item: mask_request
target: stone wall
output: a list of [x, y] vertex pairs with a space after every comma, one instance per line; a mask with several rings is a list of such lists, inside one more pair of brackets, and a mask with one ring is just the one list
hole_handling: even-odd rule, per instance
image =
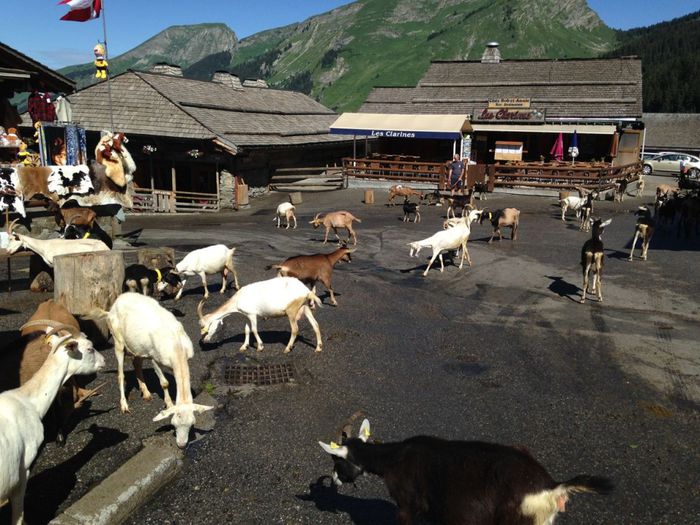
[[219, 176], [220, 202], [220, 209], [225, 210], [233, 209], [235, 206], [235, 176], [225, 169], [220, 171]]

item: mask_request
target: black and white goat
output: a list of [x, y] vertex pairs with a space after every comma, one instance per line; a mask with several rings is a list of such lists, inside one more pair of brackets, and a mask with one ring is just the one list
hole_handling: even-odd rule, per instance
[[556, 482], [542, 466], [526, 450], [498, 444], [475, 441], [450, 441], [430, 436], [415, 436], [400, 442], [376, 444], [366, 442], [370, 435], [369, 421], [364, 419], [358, 437], [345, 439], [341, 444], [319, 442], [324, 451], [332, 456], [334, 463], [333, 480], [337, 485], [354, 482], [361, 474], [370, 473], [382, 477], [392, 498], [398, 506], [398, 522], [403, 525], [411, 524], [418, 517], [444, 525], [478, 525], [499, 523], [513, 525], [551, 525], [559, 512], [563, 512], [570, 495], [581, 492], [609, 494], [614, 486], [607, 478], [581, 475], [564, 482]]
[[584, 303], [588, 292], [589, 278], [589, 274], [593, 272], [592, 286], [590, 293], [597, 295], [599, 302], [603, 302], [602, 291], [602, 274], [604, 259], [604, 247], [601, 239], [604, 228], [610, 224], [613, 219], [609, 219], [603, 222], [602, 219], [595, 219], [591, 218], [591, 238], [584, 243], [581, 252], [581, 264], [583, 272], [583, 281], [581, 303]]
[[420, 204], [409, 201], [407, 197], [403, 204], [403, 210], [404, 214], [403, 218], [403, 222], [410, 222], [411, 215], [414, 215], [413, 222], [415, 223], [421, 221], [420, 208]]
[[169, 266], [158, 269], [152, 269], [140, 264], [134, 264], [125, 268], [125, 272], [124, 289], [133, 292], [140, 292], [144, 295], [149, 296], [153, 290], [160, 293], [166, 290], [169, 286], [174, 290], [180, 290], [182, 283], [180, 276], [173, 272], [174, 268]]

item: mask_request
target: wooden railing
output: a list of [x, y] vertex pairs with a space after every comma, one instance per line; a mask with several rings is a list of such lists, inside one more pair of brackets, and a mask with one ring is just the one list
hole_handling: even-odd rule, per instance
[[415, 160], [401, 160], [374, 158], [342, 158], [344, 175], [362, 178], [381, 179], [411, 182], [425, 182], [439, 184], [444, 180], [446, 169], [445, 163], [439, 163], [423, 162]]
[[129, 211], [135, 213], [172, 213], [215, 212], [219, 211], [219, 200], [216, 194], [195, 192], [162, 190], [153, 190], [140, 188], [135, 190], [132, 198], [133, 202], [133, 206]]
[[584, 187], [590, 189], [607, 190], [613, 188], [616, 182], [624, 178], [632, 181], [637, 180], [642, 170], [641, 162], [619, 166], [600, 163], [584, 163], [573, 165], [563, 164], [521, 163], [500, 164], [492, 167], [495, 187], [528, 187], [558, 189], [572, 189], [576, 187]]
[[344, 180], [342, 168], [338, 167], [300, 167], [296, 168], [282, 168], [276, 169], [270, 180], [270, 188], [275, 190], [294, 189], [315, 189], [320, 188], [337, 189], [343, 187]]

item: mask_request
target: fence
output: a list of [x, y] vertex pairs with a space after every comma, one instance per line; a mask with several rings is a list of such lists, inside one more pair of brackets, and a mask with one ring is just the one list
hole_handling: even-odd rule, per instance
[[362, 178], [392, 180], [410, 182], [422, 182], [433, 183], [439, 186], [444, 185], [444, 179], [446, 171], [446, 163], [423, 162], [397, 156], [391, 159], [375, 158], [342, 158], [344, 175]]
[[276, 169], [270, 180], [270, 189], [285, 191], [337, 189], [342, 188], [344, 182], [342, 169], [338, 167], [301, 167], [299, 168], [284, 168]]
[[183, 191], [157, 190], [153, 190], [140, 188], [133, 191], [133, 205], [129, 211], [133, 213], [162, 213], [215, 212], [219, 211], [219, 197], [215, 194]]
[[641, 162], [619, 166], [613, 166], [606, 163], [583, 163], [575, 165], [531, 163], [512, 163], [496, 165], [490, 168], [490, 173], [493, 173], [495, 187], [527, 187], [557, 189], [573, 189], [577, 187], [583, 187], [589, 189], [608, 190], [615, 187], [615, 183], [626, 177], [630, 181], [637, 180], [642, 170]]

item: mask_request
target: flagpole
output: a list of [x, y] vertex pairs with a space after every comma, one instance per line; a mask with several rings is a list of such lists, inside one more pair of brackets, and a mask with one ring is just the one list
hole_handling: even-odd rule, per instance
[[[105, 60], [108, 60], [109, 56], [107, 39], [106, 18], [106, 12], [105, 8], [106, 0], [102, 0], [101, 6], [101, 10], [103, 26], [103, 35], [105, 51]], [[108, 68], [107, 73], [107, 88], [108, 94], [109, 112], [111, 128], [110, 131], [113, 132], [115, 131], [113, 116], [112, 94], [111, 90], [110, 73]]]

